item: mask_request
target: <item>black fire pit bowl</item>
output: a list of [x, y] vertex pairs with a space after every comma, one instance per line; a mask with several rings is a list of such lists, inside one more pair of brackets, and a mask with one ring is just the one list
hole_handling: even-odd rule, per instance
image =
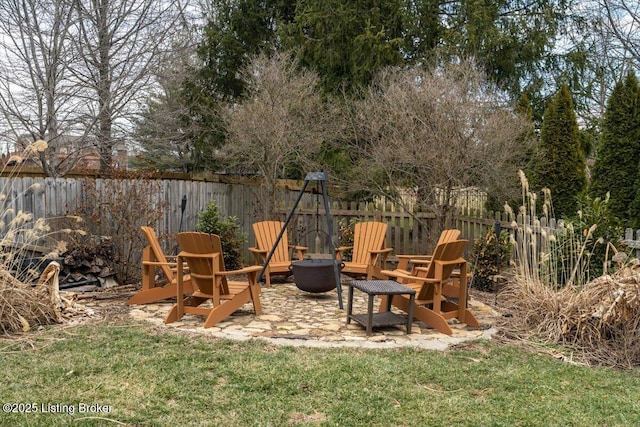
[[[289, 267], [293, 274], [295, 284], [301, 290], [312, 293], [319, 293], [331, 291], [336, 288], [336, 284], [334, 272], [334, 261], [325, 259], [305, 259], [307, 260], [294, 261]], [[340, 269], [344, 268], [344, 264], [340, 264]]]

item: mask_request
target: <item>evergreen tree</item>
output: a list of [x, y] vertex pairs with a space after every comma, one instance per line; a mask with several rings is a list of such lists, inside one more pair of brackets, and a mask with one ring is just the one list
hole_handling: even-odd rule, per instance
[[243, 83], [238, 71], [248, 63], [248, 58], [259, 53], [273, 50], [277, 44], [275, 26], [276, 17], [282, 16], [275, 1], [261, 0], [212, 0], [213, 7], [216, 12], [213, 18], [209, 20], [204, 30], [204, 37], [197, 54], [203, 63], [198, 75], [201, 82], [201, 88], [217, 99], [229, 100], [239, 97], [244, 91]]
[[627, 217], [624, 225], [636, 229], [640, 228], [640, 168], [640, 164], [635, 184], [635, 193], [634, 198], [629, 207], [628, 214], [628, 219]]
[[403, 12], [403, 25], [404, 37], [402, 49], [403, 56], [408, 64], [413, 65], [427, 62], [434, 54], [441, 43], [443, 38], [445, 29], [442, 23], [442, 19], [440, 9], [441, 0], [405, 0]]
[[640, 87], [635, 74], [629, 73], [623, 82], [619, 82], [615, 87], [608, 101], [602, 126], [602, 136], [598, 147], [592, 172], [592, 180], [590, 186], [590, 193], [593, 198], [597, 197], [604, 198], [608, 191], [610, 194], [609, 207], [613, 214], [624, 222], [628, 222], [630, 218], [630, 206], [636, 196], [636, 190], [638, 182], [638, 166], [640, 162], [640, 130], [638, 98], [640, 91]]
[[212, 7], [216, 12], [204, 28], [203, 40], [198, 47], [197, 52], [201, 65], [184, 78], [180, 92], [182, 107], [188, 111], [186, 118], [188, 122], [184, 128], [190, 131], [183, 136], [188, 140], [185, 146], [189, 148], [190, 170], [198, 171], [217, 168], [223, 165], [215, 152], [225, 144], [226, 132], [219, 114], [223, 104], [233, 102], [243, 95], [245, 88], [239, 72], [247, 63], [250, 57], [264, 51], [275, 51], [277, 43], [275, 28], [276, 17], [282, 17], [293, 12], [292, 5], [280, 0], [212, 0]]
[[395, 0], [382, 2], [375, 0], [308, 0], [296, 2], [295, 18], [284, 25], [283, 45], [289, 49], [300, 49], [302, 64], [313, 69], [325, 78], [325, 86], [330, 92], [366, 85], [377, 71], [386, 65], [423, 64], [441, 59], [448, 62], [452, 58], [476, 58], [483, 66], [490, 80], [517, 97], [524, 86], [538, 86], [545, 72], [543, 63], [553, 48], [558, 27], [564, 17], [565, 0], [542, 0], [531, 2], [524, 0], [501, 0], [492, 2], [473, 0], [450, 1], [432, 0]]
[[[488, 211], [503, 211], [505, 203], [509, 205], [513, 211], [517, 211], [522, 202], [522, 194], [520, 182], [516, 173], [509, 177], [505, 183], [505, 177], [498, 173], [487, 189], [487, 201], [485, 207]], [[517, 139], [519, 144], [525, 148], [519, 156], [515, 156], [513, 160], [515, 170], [527, 170], [531, 161], [533, 155], [532, 148], [534, 147], [535, 135], [532, 106], [526, 93], [523, 93], [517, 102], [514, 109], [516, 114], [525, 119], [530, 125], [528, 129], [521, 135]]]
[[578, 206], [577, 198], [586, 188], [586, 168], [585, 155], [581, 147], [581, 140], [571, 95], [566, 85], [563, 85], [558, 92], [551, 100], [544, 113], [541, 131], [541, 138], [534, 156], [533, 174], [531, 180], [532, 186], [539, 189], [550, 188], [552, 197], [555, 217], [570, 216], [576, 213]]
[[148, 100], [147, 109], [141, 113], [140, 117], [136, 122], [136, 131], [135, 135], [140, 149], [138, 155], [131, 161], [135, 167], [163, 170], [177, 170], [189, 173], [193, 165], [190, 150], [189, 133], [184, 131], [188, 128], [189, 119], [188, 110], [181, 101], [179, 91], [167, 87], [163, 93], [153, 96]]
[[351, 94], [356, 89], [367, 85], [378, 70], [387, 65], [399, 65], [403, 63], [401, 48], [403, 44], [402, 8], [403, 0], [394, 0], [381, 2], [376, 0], [310, 0], [298, 3], [295, 20], [285, 27], [283, 43], [286, 48], [299, 49], [301, 65], [314, 70], [323, 78], [326, 92], [340, 92], [345, 90]]
[[[489, 79], [500, 87], [506, 90], [516, 99], [524, 88], [539, 88], [548, 76], [549, 67], [556, 66], [550, 60], [558, 29], [566, 15], [567, 0], [496, 0], [492, 1], [480, 0], [462, 0], [450, 2], [440, 2], [442, 23], [445, 27], [441, 45], [447, 56], [460, 56], [473, 57], [481, 63]], [[537, 99], [531, 99], [533, 103], [537, 103]], [[428, 2], [434, 0], [422, 0]]]

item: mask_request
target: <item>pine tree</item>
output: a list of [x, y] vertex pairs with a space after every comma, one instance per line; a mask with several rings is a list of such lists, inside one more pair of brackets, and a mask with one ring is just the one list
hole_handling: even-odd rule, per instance
[[578, 206], [577, 198], [586, 188], [586, 168], [585, 155], [581, 148], [581, 141], [575, 112], [571, 95], [566, 85], [563, 85], [546, 108], [541, 129], [541, 139], [536, 151], [531, 182], [534, 189], [550, 188], [552, 197], [555, 217], [570, 216], [575, 214]]
[[301, 64], [315, 71], [324, 78], [325, 91], [339, 93], [345, 90], [349, 92], [367, 85], [373, 77], [382, 67], [390, 65], [400, 65], [404, 62], [401, 48], [404, 43], [402, 20], [402, 0], [395, 0], [382, 2], [370, 0], [310, 0], [298, 3], [295, 20], [288, 24], [284, 30], [283, 45], [287, 48], [299, 50]]
[[216, 13], [208, 22], [204, 29], [203, 40], [198, 49], [198, 55], [203, 65], [198, 71], [201, 84], [200, 90], [217, 99], [228, 100], [241, 96], [245, 89], [238, 71], [248, 63], [250, 57], [263, 52], [268, 52], [276, 48], [277, 43], [274, 28], [274, 20], [281, 12], [270, 1], [258, 0], [213, 0], [211, 4], [215, 7]]
[[[517, 210], [522, 203], [521, 190], [521, 184], [515, 171], [511, 179], [505, 182], [504, 176], [500, 175], [487, 189], [487, 201], [484, 207], [489, 211], [503, 211], [506, 202], [513, 210]], [[518, 170], [520, 169], [527, 170], [531, 161], [534, 145], [530, 142], [535, 140], [535, 130], [533, 120], [533, 110], [527, 94], [523, 92], [515, 105], [514, 110], [516, 114], [526, 119], [531, 127], [518, 138], [518, 143], [527, 148], [522, 151], [521, 155], [514, 158], [514, 169]]]
[[590, 188], [590, 194], [593, 198], [597, 197], [604, 198], [607, 192], [611, 193], [609, 205], [612, 213], [624, 222], [631, 220], [630, 206], [637, 205], [639, 201], [633, 204], [639, 179], [638, 166], [640, 162], [640, 126], [638, 109], [638, 99], [640, 88], [635, 74], [629, 73], [623, 82], [618, 83], [608, 100], [602, 130], [602, 134], [596, 155]]
[[635, 183], [635, 193], [634, 198], [629, 207], [628, 214], [628, 218], [625, 219], [625, 225], [631, 227], [635, 229], [640, 228], [640, 168], [640, 164], [637, 175]]

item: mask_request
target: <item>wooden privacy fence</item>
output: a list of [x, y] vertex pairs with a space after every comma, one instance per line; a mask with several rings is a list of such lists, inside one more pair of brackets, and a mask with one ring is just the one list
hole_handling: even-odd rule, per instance
[[[253, 261], [247, 248], [255, 244], [250, 225], [264, 218], [257, 218], [258, 200], [256, 184], [249, 182], [221, 182], [171, 179], [157, 179], [149, 187], [148, 206], [135, 206], [132, 211], [133, 215], [140, 212], [139, 225], [151, 225], [160, 236], [195, 229], [199, 215], [212, 200], [216, 203], [222, 217], [235, 216], [248, 239], [243, 248], [243, 254], [247, 263]], [[98, 193], [116, 190], [124, 195], [138, 184], [140, 180], [115, 180], [90, 177], [60, 178], [13, 177], [0, 179], [0, 206], [2, 217], [0, 223], [2, 235], [6, 235], [10, 224], [21, 212], [31, 214], [33, 219], [61, 217], [75, 211], [86, 200], [89, 189]], [[331, 207], [334, 229], [334, 244], [341, 245], [341, 226], [348, 225], [352, 219], [382, 221], [389, 225], [387, 242], [396, 254], [411, 254], [430, 253], [433, 248], [430, 243], [437, 239], [436, 220], [432, 214], [423, 213], [409, 214], [390, 207], [385, 203], [340, 203], [332, 200]], [[322, 200], [313, 194], [305, 194], [291, 221], [290, 241], [310, 247], [310, 252], [326, 252], [328, 247], [326, 219]], [[465, 209], [456, 218], [455, 227], [461, 229], [463, 237], [472, 241], [481, 236], [498, 221], [503, 229], [511, 229], [511, 224], [504, 214], [487, 213], [477, 209]], [[283, 221], [300, 190], [289, 181], [278, 189], [280, 204], [279, 213]], [[142, 213], [154, 206], [162, 206], [162, 217], [154, 224], [146, 224]], [[640, 249], [640, 234], [629, 230], [625, 239]], [[555, 222], [551, 221], [541, 226], [555, 228]], [[185, 202], [183, 213], [182, 206], [183, 198]], [[126, 195], [121, 202], [126, 203]]]
[[[150, 225], [161, 235], [196, 229], [198, 214], [204, 210], [211, 201], [215, 202], [222, 217], [235, 216], [242, 230], [249, 239], [244, 246], [245, 261], [250, 262], [251, 258], [247, 248], [255, 243], [250, 226], [257, 220], [258, 200], [256, 185], [250, 182], [223, 182], [169, 179], [157, 179], [148, 186], [148, 200], [144, 206], [132, 207], [132, 215], [139, 215], [134, 220], [139, 222], [139, 226]], [[90, 192], [106, 198], [113, 197], [113, 193], [122, 194], [122, 204], [127, 202], [126, 194], [140, 184], [140, 180], [120, 179], [106, 179], [91, 177], [58, 178], [42, 177], [1, 177], [0, 182], [0, 208], [3, 215], [0, 232], [6, 235], [12, 221], [20, 212], [31, 214], [34, 221], [42, 217], [50, 220], [71, 214], [88, 201]], [[377, 220], [389, 224], [388, 245], [394, 248], [396, 253], [425, 253], [432, 249], [428, 246], [433, 230], [433, 216], [429, 214], [416, 214], [412, 216], [404, 212], [395, 212], [386, 204], [375, 203], [345, 204], [331, 202], [331, 213], [333, 218], [335, 243], [340, 244], [340, 224], [348, 224], [353, 217], [362, 220]], [[314, 194], [305, 194], [292, 222], [292, 236], [312, 249], [325, 250], [327, 240], [326, 219], [322, 203]], [[299, 189], [289, 181], [279, 187], [280, 215], [284, 218], [298, 194]], [[162, 210], [162, 217], [154, 224], [146, 224], [144, 212], [160, 205]], [[322, 247], [314, 248], [319, 235]]]
[[[101, 205], [101, 196], [105, 200], [114, 196], [108, 193], [121, 194], [121, 203], [127, 203], [127, 194], [140, 184], [140, 180], [119, 179], [81, 178], [52, 178], [13, 177], [0, 179], [0, 198], [1, 232], [5, 235], [20, 212], [32, 214], [34, 221], [40, 218], [54, 219], [73, 213], [97, 193], [96, 204]], [[247, 218], [247, 213], [251, 211], [252, 198], [246, 185], [213, 182], [176, 180], [151, 180], [145, 190], [149, 192], [146, 196], [147, 202], [144, 206], [131, 206], [131, 213], [138, 216], [134, 220], [139, 221], [141, 225], [151, 225], [161, 234], [175, 233], [181, 230], [195, 230], [198, 213], [205, 209], [209, 202], [216, 201], [223, 216], [235, 215], [242, 220]], [[155, 224], [145, 224], [145, 212], [162, 205], [162, 218]], [[186, 201], [184, 212], [182, 210], [182, 201], [184, 197]]]
[[[412, 216], [404, 212], [393, 212], [381, 210], [373, 203], [340, 203], [335, 201], [330, 203], [330, 212], [333, 224], [334, 240], [336, 247], [344, 244], [342, 229], [350, 225], [354, 220], [363, 221], [379, 221], [388, 224], [387, 237], [387, 246], [394, 248], [394, 253], [427, 253], [430, 234], [433, 229], [434, 215], [425, 213], [419, 213]], [[311, 196], [304, 195], [291, 220], [290, 240], [300, 245], [307, 246], [311, 253], [328, 253], [328, 232], [326, 215], [322, 204], [322, 200], [318, 201]], [[283, 194], [282, 207], [279, 212], [283, 222], [293, 203], [294, 194]]]

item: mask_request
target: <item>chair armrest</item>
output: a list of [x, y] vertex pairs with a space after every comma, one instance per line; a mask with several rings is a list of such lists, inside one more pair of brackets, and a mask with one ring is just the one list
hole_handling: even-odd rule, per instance
[[[175, 256], [176, 260], [175, 262], [168, 262], [152, 261], [144, 260], [142, 261], [142, 265], [151, 266], [158, 266], [156, 267], [167, 266], [171, 272], [177, 272], [177, 255], [176, 257]], [[188, 267], [186, 263], [183, 263], [183, 269], [188, 271]]]
[[371, 265], [375, 265], [378, 264], [378, 257], [380, 257], [380, 261], [379, 263], [385, 270], [387, 266], [387, 258], [389, 254], [393, 251], [393, 248], [385, 248], [378, 250], [371, 250], [369, 251], [371, 258]]
[[410, 281], [426, 283], [439, 283], [440, 281], [441, 280], [431, 278], [415, 276], [410, 275], [406, 275], [401, 277]]
[[216, 252], [214, 253], [192, 253], [183, 251], [177, 256], [180, 257], [198, 258], [207, 259], [214, 259], [220, 256], [220, 254]]
[[410, 259], [411, 259], [416, 256], [414, 255], [400, 254], [396, 254], [396, 256], [395, 256], [398, 260], [397, 269], [402, 270], [407, 270], [407, 268], [409, 264]]
[[405, 254], [398, 254], [394, 256], [399, 259], [398, 263], [397, 268], [401, 270], [408, 270], [409, 263], [416, 264], [427, 264], [432, 260], [432, 255], [427, 255]]
[[158, 266], [164, 266], [175, 267], [177, 266], [177, 262], [170, 262], [150, 261], [144, 261], [143, 259], [142, 263], [143, 265]]
[[370, 250], [371, 253], [378, 254], [387, 254], [393, 251], [393, 248], [383, 248], [385, 249], [375, 250]]
[[245, 267], [241, 269], [228, 271], [219, 271], [215, 273], [216, 275], [227, 276], [234, 275], [247, 274], [260, 271], [263, 267], [255, 265], [257, 266], [251, 266]]
[[259, 249], [257, 248], [251, 247], [247, 249], [254, 255], [254, 261], [255, 265], [258, 265], [263, 264], [266, 258], [267, 254], [268, 251]]
[[[395, 277], [398, 279], [403, 279], [406, 281], [429, 283], [430, 282], [435, 283], [439, 282], [439, 280], [431, 278], [417, 276], [403, 271], [393, 270], [383, 270], [382, 272], [387, 275]], [[428, 271], [428, 268], [419, 267], [414, 270], [420, 271], [424, 271], [424, 272]]]
[[[467, 260], [463, 258], [459, 258], [457, 259], [448, 261], [434, 260], [433, 262], [437, 264], [446, 265], [457, 265], [466, 264]], [[422, 268], [426, 268], [424, 267], [419, 267]]]
[[420, 260], [424, 262], [430, 262], [433, 257], [433, 255], [412, 255], [408, 256], [413, 263], [413, 260]]
[[[468, 262], [463, 258], [459, 258], [455, 260], [446, 261], [436, 260], [433, 261], [435, 264], [444, 266], [451, 265], [460, 265]], [[415, 272], [427, 272], [430, 267], [414, 267]], [[450, 277], [460, 277], [460, 270], [455, 270], [451, 272]], [[411, 277], [420, 280], [425, 281], [424, 278], [416, 277]], [[432, 280], [439, 281], [436, 279], [430, 279]]]
[[408, 273], [404, 271], [394, 270], [382, 270], [381, 273], [389, 277], [402, 278], [411, 278], [414, 277], [408, 274]]
[[308, 250], [308, 247], [304, 246], [293, 245], [289, 245], [289, 248], [295, 250], [297, 253], [297, 259], [299, 260], [303, 260], [305, 252]]
[[346, 251], [347, 250], [353, 249], [353, 246], [341, 246], [336, 248], [335, 249], [336, 254], [336, 258], [338, 261], [342, 261], [342, 252]]
[[[467, 263], [467, 260], [463, 258], [459, 258], [457, 259], [448, 261], [436, 260], [433, 261], [434, 263], [442, 265], [457, 265], [465, 263]], [[428, 271], [429, 267], [415, 267], [416, 271], [421, 271], [425, 272]]]

